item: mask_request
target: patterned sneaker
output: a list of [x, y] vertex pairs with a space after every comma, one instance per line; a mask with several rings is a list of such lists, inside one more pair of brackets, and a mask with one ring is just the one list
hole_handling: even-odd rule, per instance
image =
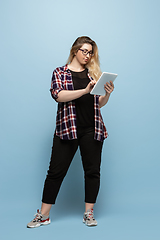
[[37, 212], [34, 216], [36, 217], [32, 220], [32, 221], [27, 224], [27, 227], [30, 228], [34, 228], [38, 227], [42, 225], [45, 225], [50, 224], [51, 220], [50, 220], [49, 216], [46, 216], [42, 215], [40, 211], [38, 209]]
[[97, 226], [97, 221], [94, 219], [93, 214], [93, 209], [88, 209], [90, 210], [86, 210], [88, 211], [84, 213], [83, 219], [83, 223], [85, 223], [87, 227], [88, 226]]

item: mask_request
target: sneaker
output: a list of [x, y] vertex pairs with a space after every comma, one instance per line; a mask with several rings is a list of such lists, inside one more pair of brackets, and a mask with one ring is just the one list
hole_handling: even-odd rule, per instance
[[93, 209], [89, 209], [88, 211], [84, 213], [83, 219], [83, 223], [87, 224], [85, 225], [88, 226], [97, 226], [97, 221], [94, 219], [93, 214]]
[[42, 225], [46, 225], [51, 223], [51, 221], [49, 217], [50, 216], [46, 216], [42, 215], [40, 211], [38, 209], [37, 212], [34, 216], [36, 217], [32, 220], [32, 221], [27, 224], [27, 227], [30, 228], [34, 228], [38, 227]]

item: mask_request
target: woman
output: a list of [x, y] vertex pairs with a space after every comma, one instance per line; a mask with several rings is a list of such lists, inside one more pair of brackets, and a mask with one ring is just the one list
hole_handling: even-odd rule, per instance
[[54, 204], [62, 182], [66, 174], [72, 160], [77, 150], [78, 146], [80, 147], [85, 178], [85, 212], [83, 218], [83, 222], [88, 226], [96, 226], [97, 222], [93, 216], [93, 208], [98, 194], [100, 182], [100, 174], [101, 154], [103, 141], [108, 135], [101, 116], [100, 109], [103, 106], [107, 103], [114, 86], [112, 82], [104, 84], [104, 87], [106, 92], [105, 96], [94, 96], [90, 94], [90, 92], [101, 74], [99, 63], [98, 49], [96, 43], [88, 37], [84, 36], [76, 39], [72, 46], [67, 64], [62, 67], [56, 68], [53, 73], [50, 92], [52, 96], [58, 103], [58, 107], [56, 121], [56, 128], [54, 136], [51, 158], [48, 174], [45, 181], [43, 192], [41, 211], [38, 210], [35, 218], [26, 226], [31, 228], [49, 224], [50, 222], [49, 214], [52, 204]]

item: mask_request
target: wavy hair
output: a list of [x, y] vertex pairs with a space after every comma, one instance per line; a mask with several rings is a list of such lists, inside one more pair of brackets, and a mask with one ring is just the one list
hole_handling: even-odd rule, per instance
[[86, 67], [89, 71], [90, 76], [95, 80], [97, 81], [101, 75], [102, 73], [100, 68], [100, 64], [98, 52], [98, 48], [95, 42], [90, 38], [86, 36], [81, 36], [76, 39], [71, 48], [69, 57], [67, 63], [67, 64], [71, 63], [74, 57], [77, 52], [82, 46], [83, 44], [87, 43], [92, 45], [92, 50], [94, 55], [91, 58], [88, 64], [85, 65]]

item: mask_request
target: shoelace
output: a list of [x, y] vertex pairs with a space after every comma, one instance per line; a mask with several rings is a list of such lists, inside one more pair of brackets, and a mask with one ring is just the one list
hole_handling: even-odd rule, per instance
[[34, 215], [35, 217], [33, 221], [37, 221], [41, 220], [42, 216], [41, 213], [38, 212]]
[[86, 213], [86, 217], [89, 219], [91, 219], [95, 220], [94, 217], [93, 213], [93, 209], [91, 209], [91, 211]]

